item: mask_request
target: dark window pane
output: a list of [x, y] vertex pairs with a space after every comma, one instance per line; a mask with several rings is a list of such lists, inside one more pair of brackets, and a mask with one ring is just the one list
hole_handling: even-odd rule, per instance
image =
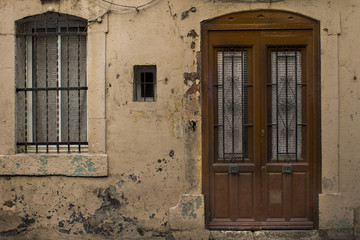
[[134, 101], [155, 101], [156, 79], [156, 66], [140, 66], [136, 65], [138, 66], [134, 66]]

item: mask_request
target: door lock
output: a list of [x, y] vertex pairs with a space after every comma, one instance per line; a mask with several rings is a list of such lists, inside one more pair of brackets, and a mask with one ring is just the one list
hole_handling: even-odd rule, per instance
[[229, 166], [228, 173], [231, 174], [238, 174], [239, 170], [238, 166]]
[[293, 170], [291, 165], [283, 165], [282, 168], [282, 173], [288, 174], [292, 174]]
[[262, 166], [261, 168], [263, 172], [266, 172], [266, 166]]

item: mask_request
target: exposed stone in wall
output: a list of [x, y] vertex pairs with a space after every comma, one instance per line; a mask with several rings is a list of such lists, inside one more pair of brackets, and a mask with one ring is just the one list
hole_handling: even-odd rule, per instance
[[[184, 75], [184, 84], [188, 86], [190, 86], [190, 88], [186, 91], [185, 96], [189, 98], [197, 96], [193, 94], [200, 93], [200, 79], [201, 75], [200, 70], [200, 58], [201, 56], [199, 51], [197, 52], [196, 53], [196, 59], [194, 59], [194, 62], [196, 62], [196, 67], [197, 71], [195, 72], [185, 72]], [[191, 30], [191, 32], [189, 36], [193, 36], [191, 37], [194, 38], [199, 35], [193, 30]], [[196, 42], [191, 42], [194, 43]]]
[[[200, 101], [200, 77], [200, 53], [198, 50], [194, 56], [193, 63], [195, 66], [196, 72], [184, 72], [184, 83], [186, 87], [189, 86], [184, 96], [184, 106], [186, 115], [185, 120], [186, 121], [185, 128], [185, 152], [186, 156], [185, 169], [185, 178], [188, 180], [186, 185], [187, 189], [186, 193], [190, 193], [198, 191], [200, 180], [199, 166], [200, 162], [200, 154], [199, 150], [201, 135], [201, 127], [200, 120], [201, 122], [200, 108], [201, 110]], [[192, 38], [192, 43], [196, 43], [193, 40], [199, 37], [195, 30], [193, 29], [188, 32], [188, 37]], [[188, 51], [194, 52], [192, 45], [191, 45]]]
[[196, 12], [196, 8], [195, 7], [191, 7], [190, 9], [183, 12], [182, 12], [181, 16], [181, 20], [182, 20], [188, 17], [189, 13], [192, 12]]
[[[12, 211], [6, 210], [2, 208], [0, 208], [0, 238], [3, 237], [15, 236], [19, 234], [23, 231], [26, 231], [28, 226], [35, 222], [36, 221], [27, 214], [21, 217], [16, 213]], [[6, 206], [5, 203], [4, 206]]]
[[325, 177], [323, 177], [322, 182], [323, 189], [327, 191], [331, 191], [333, 190], [337, 180], [335, 175], [334, 177], [333, 175], [333, 177], [329, 179]]
[[[85, 194], [86, 198], [83, 200], [76, 199], [76, 193], [71, 193], [72, 187], [65, 183], [59, 184], [57, 190], [47, 191], [47, 181], [43, 181], [43, 187], [37, 190], [40, 194], [37, 196], [31, 196], [31, 191], [32, 182], [27, 186], [18, 186], [8, 190], [9, 199], [2, 203], [0, 201], [0, 238], [5, 237], [15, 237], [15, 239], [32, 239], [32, 233], [36, 234], [36, 229], [43, 228], [49, 228], [44, 231], [57, 231], [55, 235], [39, 239], [72, 239], [75, 237], [90, 236], [94, 239], [100, 239], [104, 238], [117, 239], [120, 237], [143, 238], [167, 236], [168, 232], [165, 224], [163, 230], [150, 228], [144, 225], [143, 220], [139, 220], [136, 216], [126, 214], [126, 208], [131, 204], [124, 192], [119, 190], [126, 181], [120, 180], [120, 186], [116, 187], [111, 185], [105, 189], [101, 188], [96, 188], [91, 192], [88, 191], [93, 187], [88, 186]], [[127, 177], [129, 182], [141, 183], [138, 176], [130, 173]], [[147, 217], [152, 220], [157, 214], [153, 213]], [[7, 190], [1, 189], [4, 193]], [[53, 182], [54, 178], [48, 183]], [[77, 189], [81, 192], [85, 191]]]
[[204, 214], [204, 200], [202, 195], [188, 194], [183, 194], [180, 199], [179, 203], [175, 207], [171, 207], [169, 215], [170, 229], [172, 231], [185, 231], [194, 230], [201, 231], [201, 230], [205, 231], [203, 227], [205, 219]]

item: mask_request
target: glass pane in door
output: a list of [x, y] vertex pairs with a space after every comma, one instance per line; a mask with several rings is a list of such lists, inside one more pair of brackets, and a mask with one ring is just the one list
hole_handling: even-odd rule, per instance
[[219, 49], [217, 56], [217, 65], [218, 79], [217, 84], [218, 88], [217, 93], [217, 110], [218, 114], [217, 118], [218, 124], [217, 130], [218, 148], [218, 156], [220, 159], [234, 161], [246, 158], [248, 150], [248, 133], [246, 124], [248, 116], [248, 101], [247, 78], [247, 53], [245, 49], [241, 48], [227, 48], [225, 49]]
[[282, 50], [271, 51], [271, 65], [272, 107], [272, 159], [288, 161], [301, 158], [302, 140], [302, 92], [301, 55], [301, 51], [285, 47], [280, 49]]

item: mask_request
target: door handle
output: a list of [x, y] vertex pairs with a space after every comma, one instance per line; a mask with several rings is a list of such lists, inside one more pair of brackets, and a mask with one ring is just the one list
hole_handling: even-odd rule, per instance
[[266, 166], [262, 166], [261, 169], [263, 172], [266, 172]]

